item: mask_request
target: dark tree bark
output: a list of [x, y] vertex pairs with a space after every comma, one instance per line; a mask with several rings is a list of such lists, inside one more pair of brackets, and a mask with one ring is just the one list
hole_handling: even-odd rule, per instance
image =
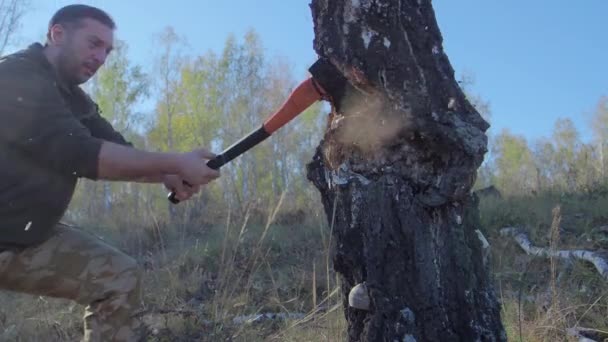
[[487, 150], [487, 124], [465, 97], [454, 77], [454, 73], [442, 46], [442, 39], [430, 0], [312, 0], [311, 6], [315, 33], [314, 47], [319, 56], [328, 58], [359, 90], [333, 99], [326, 133], [308, 168], [308, 177], [320, 191], [328, 220], [333, 226], [333, 264], [341, 279], [343, 293], [348, 294], [356, 284], [363, 284], [371, 302], [368, 309], [350, 307], [345, 295], [344, 306], [350, 341], [505, 341], [506, 337], [500, 316], [500, 305], [493, 290], [478, 229], [477, 199], [471, 192], [477, 172]]

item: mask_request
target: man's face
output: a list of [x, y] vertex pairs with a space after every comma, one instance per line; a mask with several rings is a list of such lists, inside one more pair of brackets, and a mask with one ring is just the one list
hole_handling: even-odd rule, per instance
[[58, 65], [60, 74], [69, 83], [77, 85], [81, 84], [89, 80], [105, 62], [106, 59], [113, 47], [113, 30], [109, 27], [96, 20], [86, 18], [81, 20], [81, 24], [73, 28], [65, 28], [55, 43], [59, 48]]

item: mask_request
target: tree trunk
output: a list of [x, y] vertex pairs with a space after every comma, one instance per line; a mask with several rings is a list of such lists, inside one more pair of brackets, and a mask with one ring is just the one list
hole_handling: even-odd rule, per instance
[[313, 159], [308, 165], [308, 177], [320, 192], [328, 220], [333, 223], [333, 264], [340, 277], [343, 293], [348, 294], [356, 284], [364, 284], [362, 295], [369, 295], [369, 306], [351, 307], [345, 295], [344, 305], [349, 341], [505, 341], [506, 337], [500, 318], [500, 305], [496, 298], [483, 255], [481, 239], [476, 231], [479, 227], [476, 198], [470, 192], [487, 148], [487, 124], [465, 97], [454, 78], [454, 72], [442, 47], [442, 39], [430, 0], [312, 0], [311, 6], [315, 33], [314, 47], [319, 56], [328, 58], [360, 91], [333, 98], [327, 131]]

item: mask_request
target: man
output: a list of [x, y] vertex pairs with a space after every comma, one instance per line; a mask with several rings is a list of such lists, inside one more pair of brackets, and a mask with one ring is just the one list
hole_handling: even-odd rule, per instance
[[[98, 180], [130, 181], [164, 183], [167, 188], [176, 192], [178, 200], [186, 200], [206, 184], [220, 176], [204, 163], [214, 155], [203, 149], [185, 153], [155, 153], [135, 149], [99, 115], [96, 104], [78, 86], [89, 80], [104, 63], [112, 48], [115, 24], [107, 14], [99, 9], [83, 5], [71, 5], [60, 9], [50, 20], [46, 45], [36, 44], [0, 60], [0, 289], [71, 299], [86, 306], [84, 318], [84, 340], [89, 341], [132, 341], [140, 339], [140, 325], [133, 316], [139, 302], [140, 272], [135, 260], [97, 239], [74, 228], [59, 223], [69, 204], [78, 178]], [[193, 187], [181, 186], [184, 180]]]

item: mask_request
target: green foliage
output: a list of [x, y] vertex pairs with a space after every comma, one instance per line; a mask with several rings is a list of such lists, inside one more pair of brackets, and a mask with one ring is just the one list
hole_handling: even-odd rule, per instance
[[517, 189], [530, 189], [534, 187], [536, 170], [533, 161], [532, 153], [528, 147], [526, 140], [522, 137], [514, 135], [507, 130], [503, 130], [495, 139], [495, 144], [492, 151], [495, 155], [496, 174], [495, 174], [497, 186], [508, 193]]
[[140, 66], [132, 66], [127, 57], [128, 47], [124, 41], [117, 40], [115, 44], [115, 49], [106, 62], [93, 81], [93, 87], [92, 96], [97, 102], [104, 117], [119, 131], [129, 140], [137, 139], [136, 132], [142, 128], [136, 126], [141, 120], [141, 114], [134, 112], [133, 107], [140, 101], [149, 95], [149, 80], [146, 74], [142, 70]]
[[[260, 38], [255, 31], [248, 31], [241, 42], [231, 35], [227, 38], [220, 54], [209, 52], [192, 58], [176, 57], [180, 42], [173, 35], [167, 34], [164, 41], [166, 47], [160, 59], [165, 68], [159, 79], [160, 88], [167, 94], [158, 98], [156, 118], [148, 133], [148, 139], [154, 149], [185, 151], [200, 147], [219, 152], [259, 127], [263, 121], [280, 107], [297, 83], [287, 61], [266, 57]], [[289, 195], [289, 203], [309, 203], [313, 192], [308, 190], [309, 185], [304, 177], [305, 163], [309, 160], [322, 133], [321, 105], [314, 105], [268, 139], [222, 168], [222, 176], [217, 185], [209, 188], [209, 196], [204, 198], [206, 202], [223, 203], [224, 207], [232, 206], [236, 211], [242, 211], [250, 202], [263, 208], [274, 201], [286, 190]], [[166, 69], [170, 65], [179, 71], [169, 73]]]
[[571, 120], [566, 118], [556, 120], [553, 131], [550, 137], [541, 137], [530, 143], [524, 137], [516, 135], [505, 129], [496, 136], [491, 138], [491, 158], [486, 159], [479, 171], [476, 189], [492, 184], [498, 187], [504, 194], [517, 196], [522, 195], [537, 194], [541, 192], [583, 193], [590, 194], [608, 184], [605, 157], [607, 151], [605, 142], [608, 123], [607, 98], [602, 98], [599, 102], [591, 121], [593, 125], [594, 138], [585, 143]]

